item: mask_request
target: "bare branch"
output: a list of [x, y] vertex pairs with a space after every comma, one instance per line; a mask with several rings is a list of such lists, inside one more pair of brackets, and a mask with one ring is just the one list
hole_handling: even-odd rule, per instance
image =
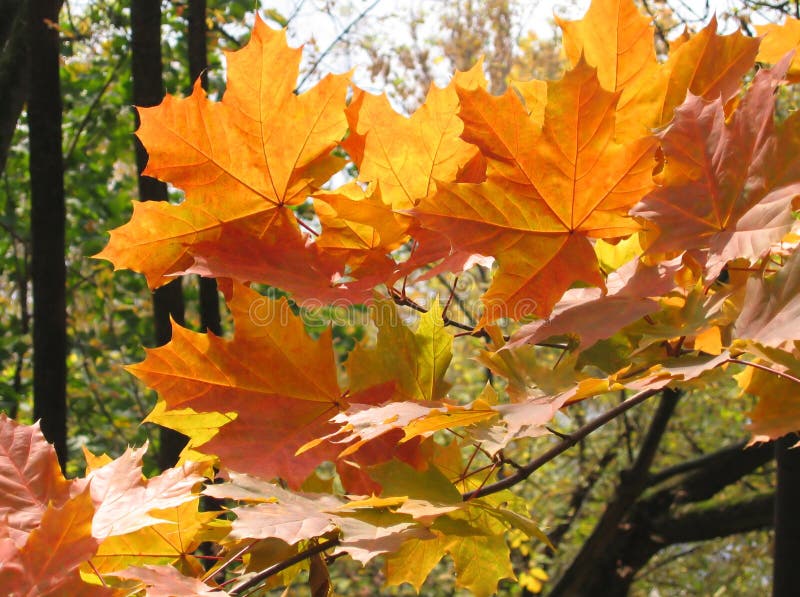
[[661, 391], [660, 389], [653, 389], [640, 392], [594, 419], [548, 450], [543, 454], [526, 465], [522, 466], [513, 474], [495, 483], [487, 485], [479, 490], [465, 493], [461, 496], [465, 501], [492, 494], [511, 487], [526, 479], [534, 472], [579, 442], [584, 438], [617, 417]]
[[296, 554], [261, 571], [233, 590], [229, 594], [235, 597], [242, 596], [247, 591], [256, 587], [262, 582], [268, 578], [304, 560], [321, 553], [339, 544], [339, 538], [333, 538], [314, 545]]

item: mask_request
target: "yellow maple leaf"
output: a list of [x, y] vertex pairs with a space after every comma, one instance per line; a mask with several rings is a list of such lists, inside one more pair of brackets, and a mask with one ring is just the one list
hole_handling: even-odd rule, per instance
[[[800, 49], [800, 20], [787, 15], [784, 24], [773, 23], [755, 26], [758, 35], [763, 37], [756, 60], [770, 64], [775, 64], [790, 51]], [[800, 55], [796, 52], [788, 69], [787, 78], [792, 82], [800, 82]]]

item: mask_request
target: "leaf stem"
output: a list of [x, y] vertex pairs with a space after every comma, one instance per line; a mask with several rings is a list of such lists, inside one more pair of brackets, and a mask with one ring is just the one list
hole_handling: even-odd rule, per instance
[[[426, 313], [429, 311], [407, 296], [404, 292], [402, 293], [395, 288], [389, 287], [390, 294], [394, 302], [399, 306], [405, 306], [421, 313]], [[475, 336], [488, 336], [484, 330], [476, 332], [473, 326], [457, 321], [451, 319], [443, 313], [442, 318], [444, 325], [458, 328], [466, 331]]]
[[771, 368], [761, 364], [750, 361], [744, 361], [733, 358], [729, 358], [724, 362], [752, 367], [764, 371], [793, 382], [800, 384], [800, 379], [792, 375]]
[[318, 232], [312, 228], [298, 217], [296, 219], [299, 225], [300, 226], [311, 234], [315, 237], [319, 236]]

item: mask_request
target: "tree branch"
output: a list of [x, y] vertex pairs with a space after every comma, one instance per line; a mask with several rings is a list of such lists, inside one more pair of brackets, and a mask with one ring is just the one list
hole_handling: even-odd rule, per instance
[[615, 494], [592, 532], [591, 536], [584, 544], [570, 566], [574, 573], [562, 578], [553, 589], [553, 595], [563, 595], [572, 594], [576, 591], [586, 591], [588, 585], [594, 581], [592, 574], [595, 562], [606, 556], [617, 537], [617, 532], [630, 509], [646, 488], [649, 470], [681, 394], [679, 390], [666, 388], [645, 435], [633, 466], [620, 474], [620, 481], [616, 488]]
[[232, 590], [229, 594], [236, 597], [243, 595], [245, 592], [255, 587], [266, 579], [302, 561], [320, 553], [339, 544], [339, 538], [334, 538], [319, 543], [267, 568], [256, 574], [241, 585]]
[[534, 472], [570, 448], [595, 431], [623, 413], [646, 400], [661, 391], [660, 389], [652, 389], [640, 392], [594, 419], [552, 447], [543, 454], [526, 465], [522, 466], [513, 474], [495, 483], [487, 485], [479, 490], [468, 492], [462, 495], [464, 501], [492, 494], [511, 487], [526, 479]]
[[321, 63], [338, 43], [344, 38], [355, 25], [359, 22], [378, 4], [380, 0], [374, 0], [371, 4], [364, 8], [339, 34], [317, 58], [308, 71], [304, 75], [295, 88], [295, 93], [299, 92], [306, 80], [314, 73]]
[[771, 527], [773, 522], [774, 494], [770, 493], [757, 496], [749, 500], [743, 500], [723, 504], [714, 508], [700, 508], [671, 517], [653, 520], [652, 532], [657, 540], [663, 541], [664, 545], [704, 541]]
[[704, 454], [694, 459], [685, 461], [657, 472], [651, 474], [648, 480], [648, 486], [655, 486], [672, 477], [693, 471], [702, 468], [717, 468], [728, 460], [731, 456], [738, 455], [747, 447], [747, 441], [742, 441], [712, 453]]
[[554, 528], [554, 529], [548, 536], [553, 546], [557, 547], [577, 519], [587, 498], [596, 484], [602, 476], [605, 470], [618, 455], [618, 443], [613, 443], [606, 451], [598, 462], [589, 472], [583, 482], [575, 488], [569, 501], [569, 513], [567, 519]]
[[27, 1], [15, 0], [0, 0], [0, 12], [3, 16], [0, 26], [0, 84], [0, 172], [4, 171], [18, 121], [28, 92], [29, 82], [26, 67], [28, 57], [27, 48]]
[[69, 145], [64, 158], [65, 162], [69, 163], [77, 147], [77, 145], [83, 133], [90, 121], [95, 109], [99, 106], [101, 100], [110, 87], [127, 58], [128, 54], [122, 54], [117, 61], [102, 87], [91, 103], [84, 117], [79, 124]]
[[693, 503], [707, 500], [723, 489], [771, 460], [774, 456], [772, 443], [765, 443], [749, 448], [737, 450], [735, 446], [723, 449], [710, 455], [698, 457], [699, 464], [694, 466], [694, 471], [672, 485], [660, 490], [645, 500], [654, 510], [663, 511], [676, 503]]

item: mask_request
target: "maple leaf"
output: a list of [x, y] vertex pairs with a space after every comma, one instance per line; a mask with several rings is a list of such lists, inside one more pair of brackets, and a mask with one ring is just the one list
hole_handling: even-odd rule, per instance
[[373, 387], [379, 387], [388, 382], [395, 382], [395, 400], [438, 400], [450, 387], [443, 379], [452, 358], [453, 335], [444, 326], [441, 307], [436, 300], [432, 301], [428, 312], [421, 315], [416, 331], [402, 324], [400, 315], [395, 304], [387, 300], [374, 301], [371, 310], [371, 316], [378, 329], [378, 337], [375, 346], [368, 346], [364, 343], [358, 345], [348, 357], [347, 366], [351, 394], [359, 394]]
[[[347, 263], [347, 278], [355, 278], [356, 282], [346, 282], [347, 286], [358, 289], [367, 289], [384, 282], [388, 287], [401, 278], [432, 262], [445, 259], [415, 280], [423, 281], [446, 271], [466, 271], [476, 262], [490, 266], [492, 260], [468, 252], [453, 251], [449, 240], [442, 235], [419, 227], [415, 219], [408, 214], [393, 210], [391, 205], [385, 202], [377, 183], [364, 190], [353, 181], [331, 192], [321, 191], [314, 194], [316, 212], [324, 229], [314, 244], [326, 254]], [[389, 254], [410, 239], [411, 235], [414, 240], [408, 260], [396, 263]], [[325, 298], [328, 294], [320, 293], [320, 298]]]
[[[763, 63], [774, 64], [780, 61], [789, 51], [796, 50], [800, 45], [800, 20], [787, 15], [783, 24], [770, 23], [763, 25], [755, 25], [756, 32], [762, 38], [756, 60]], [[800, 81], [800, 56], [796, 52], [787, 71], [787, 78], [794, 83]]]
[[690, 382], [697, 380], [697, 387], [703, 389], [707, 387], [708, 376], [711, 372], [724, 370], [732, 355], [726, 350], [717, 355], [702, 354], [698, 355], [691, 354], [679, 357], [673, 357], [664, 359], [658, 364], [651, 367], [647, 370], [632, 376], [624, 376], [625, 371], [610, 378], [616, 382], [610, 389], [620, 389], [625, 388], [636, 391], [660, 389], [676, 382], [682, 382], [682, 387], [691, 387]]
[[199, 413], [236, 413], [235, 418], [220, 428], [219, 433], [201, 445], [204, 453], [216, 455], [228, 469], [268, 478], [282, 477], [293, 487], [298, 487], [326, 454], [294, 458], [297, 448], [310, 440], [327, 433], [330, 428], [327, 420], [345, 406], [338, 384], [330, 330], [326, 330], [316, 342], [307, 335], [301, 318], [293, 314], [286, 300], [273, 301], [237, 284], [228, 303], [233, 315], [235, 333], [232, 340], [224, 340], [211, 334], [193, 333], [174, 324], [172, 340], [165, 346], [148, 350], [144, 362], [128, 367], [131, 372], [156, 391], [169, 410], [188, 407]]
[[736, 32], [726, 36], [718, 36], [716, 17], [699, 33], [671, 46], [668, 61], [664, 64], [657, 63], [653, 40], [654, 28], [631, 0], [594, 0], [581, 21], [557, 20], [563, 31], [565, 52], [571, 64], [576, 66], [582, 57], [592, 66], [596, 66], [601, 84], [608, 90], [622, 92], [617, 107], [618, 116], [615, 128], [616, 140], [634, 139], [669, 122], [675, 108], [683, 102], [689, 90], [695, 95], [713, 99], [721, 96], [724, 104], [737, 93], [741, 79], [752, 67], [759, 47], [759, 41]]
[[220, 525], [211, 526], [219, 512], [199, 512], [199, 496], [195, 495], [193, 500], [172, 508], [149, 511], [149, 516], [160, 521], [130, 533], [106, 538], [100, 545], [89, 566], [84, 569], [86, 573], [106, 573], [132, 566], [164, 564], [171, 564], [179, 560], [185, 568], [201, 574], [204, 570], [202, 565], [193, 555], [202, 541], [214, 539], [227, 532], [226, 528]]
[[386, 557], [386, 585], [393, 586], [408, 582], [418, 591], [436, 564], [447, 554], [452, 557], [456, 572], [455, 579], [458, 586], [468, 589], [477, 597], [487, 597], [496, 593], [498, 582], [505, 578], [511, 579], [515, 578], [509, 559], [509, 551], [505, 538], [501, 535], [490, 535], [463, 521], [455, 521], [443, 526], [436, 538], [428, 540], [410, 540], [404, 543], [400, 549]]
[[385, 201], [379, 185], [373, 185], [364, 191], [358, 183], [350, 182], [332, 191], [320, 191], [314, 194], [314, 206], [323, 230], [314, 244], [328, 255], [335, 256], [348, 265], [347, 275], [358, 279], [360, 285], [372, 287], [390, 279], [396, 267], [395, 261], [387, 255], [407, 241], [413, 219], [407, 215], [395, 212]]
[[94, 554], [99, 542], [92, 535], [92, 521], [94, 510], [89, 492], [85, 491], [57, 506], [50, 505], [43, 512], [39, 526], [29, 534], [25, 543], [4, 560], [0, 570], [0, 583], [5, 593], [14, 597], [55, 595], [110, 595], [111, 591], [98, 587], [94, 589], [81, 580], [77, 567]]
[[536, 344], [553, 336], [566, 335], [580, 337], [580, 349], [589, 348], [599, 340], [610, 337], [623, 327], [659, 309], [658, 301], [649, 297], [657, 297], [667, 293], [675, 287], [674, 277], [681, 265], [681, 257], [660, 263], [653, 267], [647, 267], [635, 259], [610, 274], [606, 281], [607, 294], [596, 288], [574, 289], [568, 290], [557, 304], [549, 317], [522, 326], [505, 345], [506, 350], [524, 343]]
[[[619, 91], [631, 87], [637, 82], [649, 77], [657, 65], [655, 58], [654, 35], [651, 19], [641, 14], [635, 4], [629, 0], [593, 0], [582, 20], [572, 21], [555, 17], [563, 33], [564, 52], [572, 65], [577, 64], [582, 54], [588, 63], [597, 68], [599, 82], [606, 90]], [[623, 109], [629, 98], [623, 96], [617, 109]]]
[[[389, 447], [391, 451], [386, 454], [386, 459], [393, 457], [399, 458], [395, 445], [403, 444], [418, 437], [430, 437], [435, 431], [472, 425], [495, 418], [499, 413], [484, 401], [479, 399], [466, 405], [457, 405], [435, 402], [392, 402], [379, 406], [354, 404], [346, 411], [333, 418], [331, 422], [340, 426], [336, 431], [300, 449], [300, 453], [321, 441], [345, 446], [338, 455], [339, 459], [345, 458], [359, 451], [363, 446], [370, 446], [374, 457], [377, 437], [383, 439], [382, 447]], [[392, 433], [402, 430], [402, 434]]]
[[572, 387], [576, 382], [574, 366], [574, 358], [562, 359], [555, 367], [547, 366], [543, 367], [534, 347], [529, 345], [521, 345], [511, 349], [505, 349], [506, 342], [500, 329], [495, 325], [485, 327], [491, 341], [485, 350], [481, 351], [477, 357], [478, 361], [494, 373], [508, 379], [506, 391], [510, 400], [516, 403], [521, 403], [533, 398], [557, 394]]
[[419, 436], [429, 437], [436, 431], [460, 427], [466, 427], [488, 422], [498, 416], [498, 412], [495, 407], [497, 395], [488, 383], [481, 395], [472, 402], [462, 405], [446, 403], [440, 408], [431, 409], [421, 417], [417, 417], [403, 426], [404, 437], [402, 441], [405, 442]]
[[207, 412], [199, 413], [190, 408], [170, 409], [164, 401], [157, 401], [152, 410], [143, 421], [158, 424], [180, 432], [188, 438], [187, 444], [181, 453], [179, 463], [187, 461], [202, 462], [211, 462], [214, 458], [194, 449], [209, 441], [219, 432], [219, 428], [226, 424], [236, 417], [236, 413], [232, 411], [222, 412]]
[[383, 487], [382, 495], [405, 495], [415, 500], [408, 508], [400, 510], [426, 521], [432, 534], [430, 538], [413, 537], [404, 542], [400, 548], [386, 556], [387, 586], [410, 582], [418, 591], [427, 576], [444, 555], [449, 554], [455, 563], [457, 584], [480, 596], [493, 594], [501, 578], [514, 578], [504, 534], [508, 527], [487, 511], [485, 502], [477, 501], [463, 502], [461, 494], [434, 465], [422, 474], [401, 463], [395, 461], [371, 468], [370, 473]]
[[[759, 398], [754, 408], [747, 414], [751, 421], [746, 427], [752, 434], [750, 443], [769, 441], [800, 430], [800, 399], [799, 384], [791, 379], [777, 375], [772, 372], [747, 366], [743, 371], [735, 376], [742, 390]], [[779, 364], [757, 358], [756, 363], [779, 372], [786, 373], [795, 378], [800, 374], [800, 362], [795, 354], [786, 353], [779, 357]]]
[[[639, 113], [657, 108], [653, 113], [657, 118], [645, 120], [654, 128], [667, 124], [673, 116], [673, 111], [684, 102], [688, 92], [696, 96], [712, 99], [720, 98], [725, 103], [739, 92], [742, 78], [752, 68], [760, 40], [744, 35], [739, 30], [724, 36], [717, 35], [717, 19], [713, 16], [708, 25], [670, 53], [669, 59], [660, 69], [659, 79], [665, 83], [643, 81], [642, 97], [637, 97], [635, 102], [640, 103]], [[646, 98], [655, 96], [656, 101], [647, 102]], [[636, 111], [632, 110], [628, 118], [633, 118]], [[648, 91], [647, 87], [650, 83], [656, 83]]]
[[481, 164], [473, 164], [481, 158], [476, 148], [460, 138], [463, 124], [457, 116], [459, 101], [455, 88], [486, 88], [481, 60], [469, 72], [457, 72], [446, 88], [431, 87], [424, 102], [416, 112], [407, 118], [394, 111], [385, 95], [375, 96], [358, 89], [346, 111], [351, 133], [343, 144], [359, 168], [359, 180], [363, 182], [378, 182], [385, 202], [395, 209], [409, 209], [433, 190], [434, 180], [481, 179], [483, 175]]
[[199, 242], [195, 246], [198, 252], [194, 257], [194, 263], [182, 271], [208, 277], [232, 278], [239, 281], [263, 283], [277, 286], [291, 293], [297, 302], [307, 300], [311, 303], [346, 301], [357, 303], [366, 302], [371, 295], [373, 286], [383, 281], [382, 277], [356, 282], [349, 280], [352, 267], [344, 261], [355, 257], [349, 253], [338, 255], [334, 252], [327, 252], [315, 243], [311, 244], [291, 223], [294, 216], [282, 210], [275, 218], [267, 233], [258, 237], [241, 233], [231, 228], [226, 228], [215, 242]]
[[338, 426], [337, 430], [300, 448], [298, 454], [322, 442], [328, 442], [345, 446], [336, 458], [344, 458], [356, 452], [363, 446], [383, 435], [405, 427], [414, 421], [427, 415], [440, 408], [437, 402], [413, 402], [399, 401], [377, 406], [354, 404], [331, 419], [331, 423]]
[[755, 341], [767, 347], [791, 347], [794, 341], [800, 339], [800, 264], [800, 251], [796, 250], [776, 274], [770, 277], [752, 276], [747, 282], [744, 305], [734, 325], [734, 337]]
[[[188, 270], [196, 259], [204, 258], [206, 264], [215, 262], [217, 250], [224, 252], [225, 238], [249, 238], [261, 252], [281, 252], [283, 242], [296, 242], [300, 235], [296, 220], [286, 206], [299, 204], [344, 164], [342, 160], [329, 155], [348, 129], [344, 111], [347, 77], [329, 75], [310, 91], [297, 95], [293, 92], [302, 50], [288, 48], [284, 31], [273, 31], [258, 16], [250, 41], [242, 50], [228, 54], [228, 87], [221, 102], [208, 101], [198, 80], [190, 97], [181, 100], [168, 95], [159, 106], [140, 109], [141, 125], [137, 132], [150, 156], [144, 173], [173, 184], [187, 193], [183, 204], [135, 203], [132, 221], [113, 232], [108, 246], [97, 256], [112, 261], [116, 268], [128, 268], [145, 273], [152, 288], [170, 281], [168, 276]], [[225, 274], [245, 280], [251, 279], [245, 273], [233, 276], [247, 261], [240, 258], [226, 264]], [[280, 276], [269, 276], [271, 283], [280, 285]]]
[[195, 499], [192, 489], [205, 478], [197, 472], [204, 466], [198, 463], [186, 463], [179, 467], [169, 469], [150, 479], [142, 478], [142, 458], [148, 446], [138, 449], [130, 448], [119, 458], [91, 472], [87, 477], [96, 510], [92, 523], [94, 536], [101, 539], [112, 536], [126, 534], [163, 521], [149, 514], [151, 510], [173, 507]]
[[581, 62], [558, 82], [548, 84], [548, 97], [543, 126], [533, 121], [513, 89], [496, 99], [481, 89], [459, 91], [462, 107], [459, 116], [465, 121], [463, 138], [479, 146], [491, 166], [488, 180], [480, 184], [439, 184], [437, 194], [423, 199], [413, 211], [424, 227], [446, 235], [457, 250], [494, 256], [499, 266], [489, 289], [482, 299], [485, 308], [482, 325], [503, 317], [520, 318], [531, 313], [547, 315], [563, 292], [576, 280], [603, 286], [589, 238], [617, 238], [639, 230], [638, 225], [625, 214], [651, 187], [654, 141], [648, 137], [622, 145], [612, 140], [617, 95], [601, 89], [594, 69]]
[[230, 535], [232, 539], [254, 538], [258, 539], [277, 538], [291, 545], [299, 541], [319, 537], [336, 529], [335, 517], [325, 511], [334, 510], [342, 504], [342, 500], [332, 495], [322, 494], [306, 495], [285, 490], [273, 484], [252, 476], [231, 473], [231, 483], [212, 485], [205, 489], [205, 494], [218, 499], [234, 499], [242, 501], [254, 501], [259, 503], [238, 507], [231, 509], [238, 518], [233, 522]]
[[221, 590], [215, 589], [195, 578], [185, 576], [176, 569], [170, 566], [162, 566], [144, 565], [142, 566], [133, 566], [113, 573], [112, 575], [120, 578], [138, 581], [145, 585], [146, 590], [145, 597], [170, 597], [190, 595], [194, 597], [218, 597], [228, 594]]
[[[800, 192], [800, 182], [796, 175], [796, 152], [785, 144], [781, 147], [774, 132], [775, 88], [782, 79], [788, 62], [784, 61], [771, 70], [761, 69], [737, 110], [727, 120], [721, 99], [709, 102], [692, 95], [678, 109], [671, 125], [659, 135], [665, 160], [663, 170], [656, 176], [659, 187], [642, 200], [630, 213], [649, 219], [659, 227], [661, 233], [648, 250], [655, 252], [709, 248], [709, 256], [706, 265], [706, 275], [714, 279], [729, 260], [740, 257], [754, 262], [792, 228], [791, 202]], [[786, 135], [796, 135], [796, 121], [789, 120]]]
[[72, 484], [63, 477], [54, 448], [45, 439], [37, 422], [30, 426], [21, 425], [8, 418], [5, 413], [0, 413], [0, 520], [3, 520], [9, 538], [18, 546], [24, 545], [30, 533], [39, 526], [43, 515], [48, 507], [61, 507], [70, 497]]
[[232, 524], [231, 539], [279, 539], [290, 545], [334, 533], [340, 535], [336, 553], [345, 553], [365, 564], [378, 555], [395, 550], [409, 537], [429, 537], [428, 532], [407, 521], [407, 517], [391, 515], [377, 517], [387, 524], [372, 524], [358, 518], [358, 514], [363, 508], [372, 508], [370, 502], [356, 502], [358, 508], [353, 508], [353, 502], [327, 494], [309, 494], [290, 492], [275, 485], [253, 477], [233, 473], [230, 483], [209, 486], [204, 492], [212, 497], [234, 499], [246, 502], [257, 502], [234, 507], [231, 511], [238, 517]]
[[[119, 543], [114, 536], [137, 532], [144, 536], [144, 529], [165, 521], [157, 516], [158, 508], [172, 508], [194, 500], [196, 513], [197, 494], [192, 494], [192, 488], [204, 478], [196, 473], [197, 465], [189, 464], [169, 470], [149, 480], [142, 478], [142, 458], [146, 448], [127, 450], [118, 460], [90, 455], [87, 477], [68, 481], [61, 475], [54, 449], [43, 437], [38, 425], [28, 426], [19, 425], [0, 414], [0, 482], [3, 488], [15, 491], [0, 498], [0, 518], [6, 523], [0, 536], [0, 549], [9, 559], [0, 573], [3, 585], [13, 595], [108, 595], [110, 590], [85, 584], [77, 569], [99, 551], [104, 554], [127, 542], [122, 538]], [[135, 554], [128, 552], [118, 558], [120, 564], [135, 558]], [[182, 531], [192, 528], [189, 523]]]

